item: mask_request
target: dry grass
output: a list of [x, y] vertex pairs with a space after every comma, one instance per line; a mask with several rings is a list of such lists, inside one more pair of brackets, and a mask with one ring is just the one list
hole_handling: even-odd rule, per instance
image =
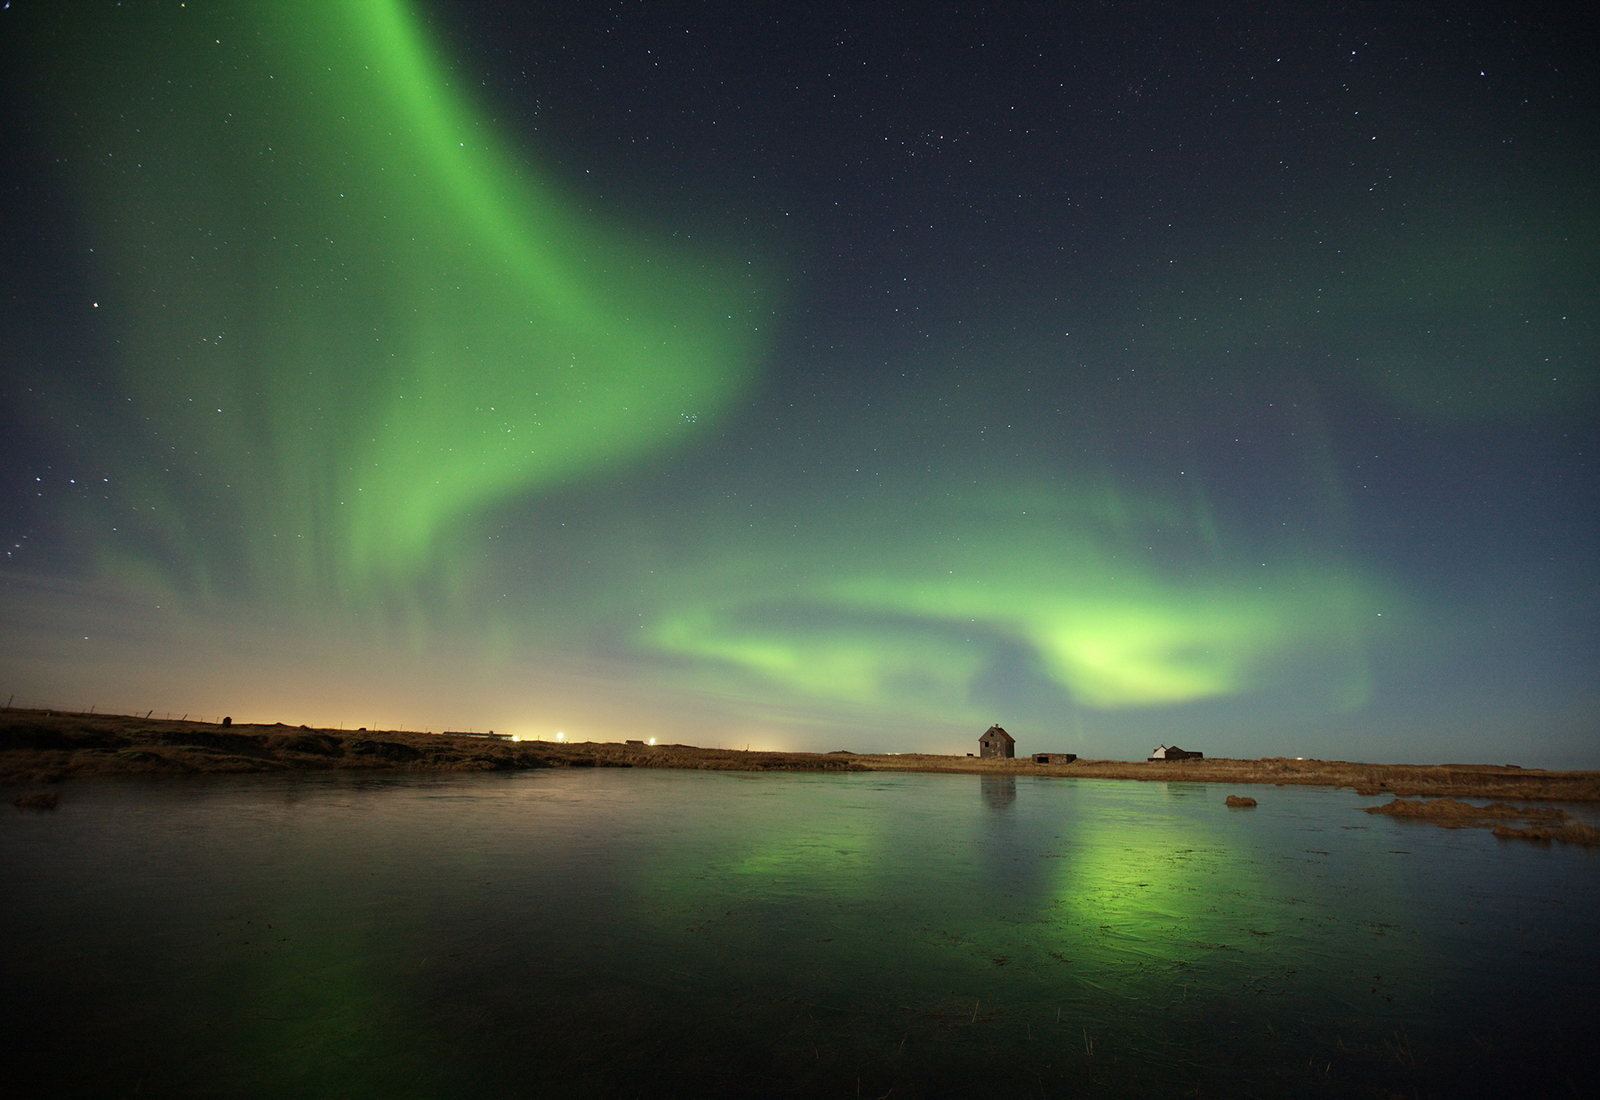
[[1255, 760], [1204, 759], [1167, 762], [1079, 761], [1039, 765], [1028, 759], [988, 759], [950, 755], [750, 752], [671, 745], [651, 747], [613, 743], [508, 742], [405, 731], [346, 731], [272, 725], [219, 725], [107, 715], [68, 715], [38, 711], [0, 711], [0, 782], [19, 784], [93, 775], [182, 772], [223, 773], [319, 770], [384, 771], [472, 771], [567, 767], [646, 767], [755, 771], [901, 771], [1234, 784], [1305, 785], [1352, 788], [1361, 793], [1411, 796], [1600, 802], [1600, 773], [1547, 771], [1494, 765], [1387, 765], [1278, 758]]
[[[1492, 828], [1496, 837], [1542, 841], [1558, 840], [1562, 842], [1590, 846], [1600, 845], [1600, 830], [1586, 823], [1571, 821], [1566, 811], [1557, 808], [1524, 806], [1520, 808], [1500, 801], [1479, 807], [1448, 797], [1414, 802], [1398, 799], [1380, 806], [1367, 807], [1366, 812], [1383, 814], [1403, 819], [1432, 823], [1447, 828], [1475, 827]], [[1530, 822], [1522, 826], [1512, 825], [1516, 821]]]
[[235, 723], [230, 726], [110, 715], [69, 715], [39, 711], [0, 711], [0, 783], [24, 783], [113, 774], [228, 773], [343, 770], [348, 771], [467, 771], [520, 770], [555, 767], [655, 767], [735, 770], [863, 771], [867, 769], [848, 755], [753, 753], [679, 746], [646, 747], [607, 743], [508, 742], [476, 737], [403, 731], [349, 731]]
[[1518, 807], [1502, 802], [1497, 802], [1481, 807], [1462, 802], [1452, 798], [1412, 802], [1399, 798], [1381, 806], [1367, 807], [1366, 812], [1384, 814], [1401, 818], [1427, 821], [1449, 827], [1488, 825], [1492, 820], [1519, 819], [1564, 820], [1567, 816], [1565, 811], [1550, 808]]
[[58, 804], [58, 796], [52, 791], [35, 791], [26, 793], [13, 800], [13, 805], [20, 809], [42, 811], [55, 809]]
[[1024, 775], [1227, 784], [1309, 785], [1353, 789], [1363, 795], [1440, 796], [1585, 802], [1600, 802], [1600, 772], [1572, 772], [1525, 769], [1511, 765], [1394, 765], [1272, 757], [1255, 760], [1216, 759], [1146, 762], [1080, 760], [1070, 764], [1036, 765], [1028, 759], [989, 760], [963, 757], [905, 754], [892, 756], [866, 755], [852, 757], [873, 770], [947, 771], [997, 775]]
[[1553, 825], [1538, 824], [1522, 827], [1514, 827], [1504, 824], [1494, 826], [1493, 833], [1496, 837], [1533, 840], [1547, 843], [1552, 840], [1588, 847], [1600, 846], [1600, 828], [1582, 822], [1566, 821]]

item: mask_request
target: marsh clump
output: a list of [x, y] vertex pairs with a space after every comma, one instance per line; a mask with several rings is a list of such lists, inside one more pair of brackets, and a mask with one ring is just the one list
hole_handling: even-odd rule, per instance
[[1590, 847], [1600, 846], [1600, 828], [1581, 822], [1566, 821], [1553, 825], [1538, 824], [1516, 827], [1501, 823], [1493, 828], [1493, 835], [1503, 839], [1524, 839], [1548, 843], [1553, 840], [1564, 843]]
[[22, 810], [46, 811], [56, 809], [59, 803], [58, 795], [52, 791], [35, 791], [25, 793], [13, 800], [13, 805]]
[[286, 734], [274, 733], [268, 737], [266, 743], [269, 749], [280, 752], [284, 751], [314, 756], [332, 757], [341, 755], [345, 752], [343, 742], [333, 736], [321, 733], [313, 734]]
[[394, 741], [367, 739], [358, 739], [347, 742], [349, 751], [356, 754], [376, 756], [390, 762], [407, 762], [419, 759], [423, 754], [414, 747]]
[[1449, 828], [1472, 827], [1488, 827], [1493, 820], [1519, 820], [1564, 821], [1568, 816], [1565, 811], [1556, 808], [1518, 807], [1502, 802], [1494, 802], [1482, 807], [1446, 797], [1438, 799], [1411, 801], [1398, 797], [1383, 805], [1364, 808], [1369, 813], [1380, 813], [1399, 818], [1428, 821]]
[[[1365, 808], [1367, 813], [1379, 813], [1403, 819], [1429, 822], [1447, 828], [1477, 827], [1491, 828], [1495, 836], [1505, 839], [1523, 839], [1546, 842], [1553, 840], [1587, 846], [1600, 846], [1600, 829], [1586, 823], [1573, 821], [1565, 810], [1551, 807], [1516, 806], [1503, 802], [1494, 802], [1484, 806], [1477, 806], [1451, 798], [1411, 801], [1397, 798], [1384, 805]], [[1520, 826], [1513, 823], [1518, 821], [1526, 822]]]

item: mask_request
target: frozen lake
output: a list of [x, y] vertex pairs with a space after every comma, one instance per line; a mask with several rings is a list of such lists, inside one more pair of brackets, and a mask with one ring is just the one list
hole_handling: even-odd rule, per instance
[[[836, 775], [565, 769], [508, 775], [321, 776], [89, 781], [65, 785], [57, 811], [0, 814], [7, 1032], [14, 1078], [50, 1081], [52, 1095], [495, 1097], [773, 1095], [837, 1096], [1318, 1095], [1567, 1095], [1596, 1069], [1600, 935], [1600, 854], [1361, 814], [1375, 799], [1316, 789], [876, 773]], [[1230, 792], [1257, 796], [1256, 810], [1225, 809]]]

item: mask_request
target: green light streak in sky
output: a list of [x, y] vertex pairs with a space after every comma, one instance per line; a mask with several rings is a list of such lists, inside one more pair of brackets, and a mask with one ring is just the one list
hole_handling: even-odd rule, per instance
[[[1371, 694], [1367, 639], [1394, 621], [1400, 604], [1371, 581], [1308, 553], [1280, 554], [1274, 564], [1208, 560], [1202, 568], [1175, 568], [1133, 551], [1143, 524], [1170, 519], [1170, 508], [1124, 495], [1115, 514], [1136, 529], [1122, 536], [1085, 512], [1102, 510], [1098, 493], [1088, 493], [1086, 510], [1032, 524], [1018, 523], [998, 536], [984, 513], [947, 516], [938, 536], [888, 535], [867, 554], [824, 548], [763, 558], [765, 580], [729, 561], [710, 572], [724, 583], [705, 581], [668, 601], [646, 639], [649, 647], [723, 671], [725, 680], [772, 686], [809, 699], [909, 713], [979, 716], [972, 686], [1003, 650], [1025, 652], [1043, 675], [1081, 704], [1103, 710], [1169, 706], [1293, 687], [1329, 710], [1360, 708]], [[1195, 521], [1190, 536], [1201, 547], [1214, 538], [1208, 522]]]
[[[408, 6], [390, 0], [233, 5], [226, 12], [146, 11], [79, 58], [92, 143], [107, 154], [82, 168], [89, 229], [107, 286], [101, 304], [117, 328], [120, 380], [164, 470], [130, 471], [124, 483], [141, 501], [147, 543], [110, 552], [118, 572], [145, 570], [151, 557], [177, 558], [173, 583], [206, 589], [231, 568], [256, 592], [320, 606], [331, 596], [355, 608], [400, 598], [424, 571], [438, 567], [453, 531], [479, 510], [642, 455], [702, 428], [748, 380], [758, 340], [747, 317], [762, 296], [748, 267], [605, 227], [549, 184], [456, 87]], [[197, 531], [194, 517], [221, 517], [212, 531]]]
[[1081, 702], [1102, 709], [1181, 703], [1240, 693], [1260, 686], [1255, 671], [1268, 655], [1284, 647], [1328, 639], [1354, 643], [1351, 598], [1334, 577], [1275, 575], [1254, 586], [1242, 578], [1181, 587], [1145, 573], [1090, 584], [1045, 560], [1018, 564], [998, 582], [943, 583], [926, 579], [879, 576], [844, 585], [841, 595], [862, 607], [901, 611], [935, 621], [985, 620], [996, 629], [1026, 640], [1044, 659], [1051, 674]]
[[917, 698], [923, 706], [962, 706], [966, 703], [964, 685], [982, 669], [983, 653], [951, 644], [934, 623], [883, 624], [852, 621], [817, 627], [800, 623], [747, 616], [738, 603], [715, 610], [696, 607], [668, 614], [658, 622], [651, 641], [664, 652], [739, 669], [769, 683], [778, 684], [805, 697], [867, 706], [902, 697]]

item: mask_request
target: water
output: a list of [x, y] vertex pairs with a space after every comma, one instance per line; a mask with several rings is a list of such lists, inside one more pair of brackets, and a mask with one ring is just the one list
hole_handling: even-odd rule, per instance
[[51, 1096], [669, 1096], [1570, 1095], [1596, 1068], [1600, 861], [1591, 851], [1499, 841], [1483, 829], [1446, 830], [1358, 812], [1369, 801], [1343, 791], [1260, 787], [1257, 810], [1226, 810], [1224, 786], [924, 775], [794, 775], [579, 769], [494, 776], [219, 778], [69, 783], [55, 812], [0, 814], [5, 1013], [12, 1079], [48, 1081]]

